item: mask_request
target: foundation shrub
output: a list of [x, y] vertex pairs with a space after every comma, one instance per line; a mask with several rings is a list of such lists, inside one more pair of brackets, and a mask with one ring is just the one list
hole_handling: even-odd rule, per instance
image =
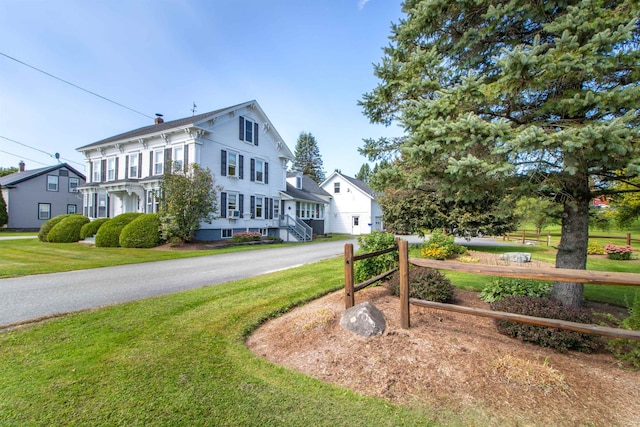
[[[562, 352], [570, 350], [576, 350], [588, 352], [597, 348], [598, 344], [594, 336], [553, 328], [532, 325], [502, 320], [495, 321], [499, 333], [524, 341], [531, 342], [544, 347], [550, 347]], [[592, 314], [587, 310], [574, 308], [563, 305], [559, 302], [548, 298], [520, 296], [507, 296], [490, 304], [493, 311], [500, 311], [538, 317], [569, 321], [588, 324], [593, 323]]]
[[160, 235], [160, 222], [158, 214], [152, 213], [150, 214], [143, 214], [136, 218], [124, 227], [121, 232], [119, 238], [119, 243], [121, 247], [130, 248], [150, 248], [158, 246], [161, 242]]
[[67, 243], [78, 242], [80, 239], [80, 231], [82, 227], [90, 221], [89, 218], [79, 214], [72, 214], [56, 224], [49, 232], [47, 236], [47, 241], [54, 243]]
[[48, 242], [47, 237], [51, 229], [61, 221], [65, 218], [70, 216], [74, 214], [63, 214], [52, 218], [44, 222], [41, 227], [38, 233], [38, 239], [43, 242]]
[[92, 221], [88, 223], [83, 225], [80, 231], [80, 238], [85, 239], [96, 235], [97, 232], [102, 225], [110, 219], [108, 218], [100, 218]]
[[[420, 267], [414, 267], [409, 269], [409, 297], [424, 300], [445, 303], [453, 301], [454, 287], [449, 279], [435, 269]], [[395, 272], [390, 278], [388, 282], [393, 293], [396, 297], [400, 295], [400, 279], [399, 272]]]
[[142, 214], [143, 213], [125, 213], [117, 216], [104, 223], [99, 229], [96, 234], [95, 243], [96, 247], [119, 247], [120, 245], [119, 239], [121, 231], [124, 227]]

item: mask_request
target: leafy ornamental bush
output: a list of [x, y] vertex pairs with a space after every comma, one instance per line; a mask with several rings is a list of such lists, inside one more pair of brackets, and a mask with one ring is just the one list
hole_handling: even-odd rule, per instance
[[[585, 334], [553, 328], [537, 326], [502, 320], [495, 321], [499, 333], [537, 344], [544, 347], [550, 347], [563, 352], [572, 349], [588, 352], [598, 347], [597, 342], [594, 337]], [[565, 306], [556, 300], [538, 297], [514, 296], [508, 296], [491, 304], [491, 310], [500, 311], [538, 317], [556, 319], [589, 324], [593, 321], [590, 311]]]
[[[607, 344], [607, 348], [613, 353], [615, 357], [619, 359], [622, 366], [636, 370], [640, 369], [640, 341], [636, 340], [622, 339], [613, 339]], [[620, 327], [630, 330], [640, 330], [640, 293], [636, 292], [632, 303], [627, 302], [628, 309], [630, 316], [626, 318], [620, 323]]]
[[136, 218], [124, 227], [121, 232], [119, 238], [119, 243], [121, 247], [130, 248], [151, 248], [160, 245], [160, 222], [158, 214], [153, 213], [151, 214], [143, 214]]
[[119, 247], [120, 245], [119, 240], [120, 234], [123, 228], [132, 221], [141, 215], [141, 213], [125, 213], [117, 216], [104, 223], [99, 229], [96, 234], [95, 243], [96, 247]]
[[52, 228], [61, 221], [65, 218], [70, 216], [74, 214], [63, 214], [52, 218], [43, 223], [39, 231], [38, 235], [38, 239], [43, 242], [47, 242], [47, 236]]
[[618, 260], [629, 260], [633, 258], [633, 249], [629, 246], [619, 246], [611, 244], [606, 244], [604, 249], [607, 254], [609, 259]]
[[83, 239], [94, 236], [102, 225], [111, 218], [100, 218], [92, 221], [82, 226], [80, 233], [80, 238]]
[[494, 302], [508, 296], [548, 297], [550, 291], [552, 287], [552, 283], [544, 281], [516, 278], [505, 278], [499, 277], [488, 283], [479, 294], [479, 298], [484, 301], [489, 303]]
[[[355, 262], [354, 267], [354, 282], [359, 283], [398, 266], [398, 252], [394, 251], [389, 253]], [[396, 246], [395, 238], [394, 234], [375, 230], [370, 234], [358, 236], [359, 249], [356, 254], [362, 254], [374, 252]]]
[[80, 239], [80, 231], [82, 227], [90, 221], [89, 218], [79, 214], [73, 214], [59, 221], [49, 232], [47, 236], [47, 241], [54, 243], [67, 243], [78, 242]]
[[454, 242], [454, 237], [451, 235], [445, 235], [440, 229], [432, 233], [428, 241], [423, 244], [421, 252], [422, 257], [443, 260], [451, 257], [456, 254], [463, 254], [467, 251], [465, 247]]
[[605, 254], [605, 250], [603, 246], [599, 245], [597, 241], [593, 241], [588, 243], [587, 254], [590, 255], [601, 255]]
[[250, 232], [247, 231], [243, 232], [239, 232], [234, 234], [231, 239], [233, 242], [240, 243], [254, 241], [260, 241], [261, 239], [261, 233], [257, 232]]
[[[424, 300], [444, 303], [451, 302], [453, 298], [454, 287], [449, 279], [435, 269], [420, 267], [414, 267], [409, 269], [409, 297]], [[399, 272], [395, 272], [388, 281], [391, 290], [395, 296], [400, 296], [400, 287]]]

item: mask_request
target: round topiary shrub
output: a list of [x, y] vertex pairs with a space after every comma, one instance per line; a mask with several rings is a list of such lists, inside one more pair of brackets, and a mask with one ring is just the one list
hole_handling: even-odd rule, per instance
[[80, 233], [80, 238], [85, 239], [96, 235], [97, 232], [102, 225], [110, 219], [108, 218], [100, 218], [92, 221], [82, 226]]
[[[563, 352], [572, 349], [588, 352], [598, 347], [598, 343], [593, 336], [560, 329], [526, 324], [502, 320], [495, 320], [496, 325], [499, 333], [537, 344], [544, 347], [550, 347]], [[490, 304], [492, 310], [538, 317], [563, 320], [588, 324], [593, 323], [592, 315], [588, 310], [572, 308], [564, 305], [558, 301], [549, 298], [518, 296], [507, 296]]]
[[151, 248], [160, 245], [160, 222], [158, 214], [143, 214], [132, 221], [123, 228], [119, 238], [120, 247], [133, 248]]
[[96, 234], [95, 243], [96, 247], [120, 247], [119, 239], [121, 231], [124, 227], [142, 214], [143, 213], [124, 213], [113, 218], [104, 223], [99, 229]]
[[[409, 297], [424, 300], [445, 303], [453, 301], [454, 287], [450, 280], [437, 270], [435, 269], [420, 267], [414, 267], [409, 270]], [[399, 272], [395, 272], [388, 281], [391, 290], [395, 296], [400, 296], [400, 287]]]
[[65, 218], [70, 216], [74, 214], [63, 214], [52, 218], [43, 223], [39, 231], [38, 235], [38, 239], [43, 242], [47, 242], [47, 236], [52, 228]]
[[78, 242], [80, 239], [80, 231], [82, 227], [90, 221], [89, 218], [79, 214], [74, 214], [65, 218], [54, 226], [49, 232], [47, 236], [47, 240], [52, 243], [67, 243]]

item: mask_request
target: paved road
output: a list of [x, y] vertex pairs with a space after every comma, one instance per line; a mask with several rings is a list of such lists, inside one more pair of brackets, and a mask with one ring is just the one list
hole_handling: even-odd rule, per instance
[[[280, 248], [267, 248], [260, 250], [193, 258], [145, 263], [6, 279], [0, 279], [0, 326], [21, 322], [42, 317], [130, 301], [236, 280], [294, 267], [344, 254], [344, 244], [350, 242], [356, 244], [355, 240], [350, 240]], [[473, 239], [469, 241], [455, 240], [466, 245], [497, 245], [502, 243], [491, 239]], [[400, 236], [411, 243], [423, 243], [422, 239], [415, 236]]]
[[344, 244], [351, 241], [339, 241], [280, 248], [268, 248], [260, 250], [193, 258], [146, 263], [4, 279], [0, 279], [0, 326], [11, 324], [41, 317], [141, 299], [255, 276], [278, 270], [290, 268], [341, 255], [344, 251]]

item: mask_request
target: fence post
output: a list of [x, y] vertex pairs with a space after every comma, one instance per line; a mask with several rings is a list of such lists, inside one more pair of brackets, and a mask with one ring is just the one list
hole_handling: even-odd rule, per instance
[[353, 244], [347, 243], [344, 250], [344, 259], [345, 265], [344, 269], [345, 281], [345, 308], [348, 309], [355, 305], [354, 277], [353, 256], [354, 256], [353, 249]]
[[405, 239], [398, 242], [399, 260], [400, 290], [400, 305], [401, 327], [404, 329], [410, 329], [409, 291], [409, 275], [408, 271], [409, 267], [408, 258], [408, 243]]
[[548, 232], [547, 239], [547, 246], [550, 246], [551, 238], [550, 232]]
[[526, 232], [523, 228], [522, 233], [522, 244], [524, 245], [526, 242]]
[[631, 246], [631, 234], [629, 233], [627, 233], [627, 246]]

